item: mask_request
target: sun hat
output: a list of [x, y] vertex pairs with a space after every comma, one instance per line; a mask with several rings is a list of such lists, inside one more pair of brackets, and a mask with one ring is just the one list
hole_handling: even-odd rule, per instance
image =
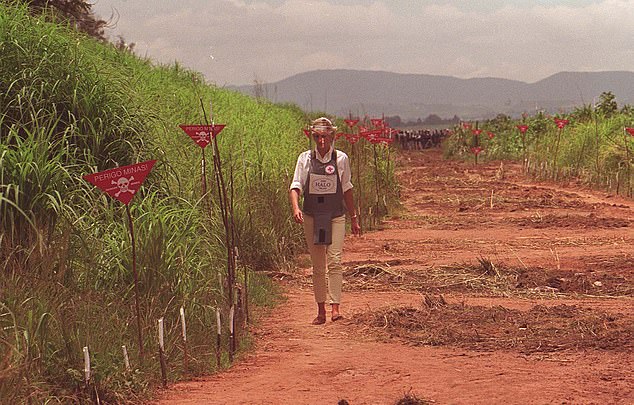
[[333, 125], [331, 121], [328, 118], [324, 117], [320, 117], [311, 122], [310, 130], [314, 132], [324, 132], [326, 131], [331, 132], [335, 132], [337, 128], [337, 127]]

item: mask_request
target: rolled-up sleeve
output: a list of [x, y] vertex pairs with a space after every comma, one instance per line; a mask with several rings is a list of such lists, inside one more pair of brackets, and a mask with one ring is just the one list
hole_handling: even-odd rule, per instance
[[308, 163], [307, 158], [311, 152], [304, 152], [298, 156], [293, 178], [289, 190], [298, 189], [301, 193], [303, 190], [303, 186], [306, 181], [308, 170]]
[[344, 152], [338, 151], [338, 160], [337, 164], [340, 175], [340, 179], [342, 187], [342, 191], [345, 192], [353, 188], [353, 185], [351, 181], [351, 173], [350, 162], [348, 156]]

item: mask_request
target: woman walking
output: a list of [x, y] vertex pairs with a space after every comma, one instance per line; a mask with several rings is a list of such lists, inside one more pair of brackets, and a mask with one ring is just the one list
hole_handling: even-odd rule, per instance
[[[331, 321], [342, 319], [340, 309], [343, 268], [341, 264], [341, 255], [345, 233], [345, 215], [347, 211], [351, 219], [352, 234], [359, 235], [361, 230], [355, 210], [352, 188], [349, 158], [344, 152], [334, 149], [334, 140], [336, 128], [329, 119], [322, 117], [313, 121], [310, 127], [310, 134], [315, 141], [315, 149], [303, 152], [298, 158], [289, 194], [294, 220], [304, 226], [304, 232], [311, 259], [313, 270], [312, 278], [315, 298], [318, 308], [317, 317], [311, 322], [316, 325], [326, 323], [326, 300], [331, 304]], [[303, 211], [299, 204], [301, 194], [303, 198]]]

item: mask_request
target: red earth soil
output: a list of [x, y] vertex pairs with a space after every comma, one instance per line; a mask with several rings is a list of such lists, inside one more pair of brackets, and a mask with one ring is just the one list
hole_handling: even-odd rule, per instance
[[274, 274], [284, 288], [287, 301], [263, 316], [253, 330], [255, 349], [239, 358], [231, 368], [215, 375], [174, 385], [160, 394], [159, 404], [335, 404], [344, 399], [350, 404], [393, 404], [407, 396], [421, 401], [400, 403], [473, 404], [634, 404], [634, 202], [571, 184], [536, 183], [522, 174], [519, 166], [509, 162], [476, 164], [443, 160], [438, 150], [400, 154], [398, 172], [403, 207], [389, 216], [379, 230], [347, 238], [344, 253], [345, 277], [342, 321], [316, 326], [309, 324], [316, 312], [306, 258], [299, 258], [296, 270]]

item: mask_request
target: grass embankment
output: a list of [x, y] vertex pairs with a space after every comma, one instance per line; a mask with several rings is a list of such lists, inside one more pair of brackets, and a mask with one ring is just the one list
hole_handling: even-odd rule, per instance
[[[239, 256], [236, 283], [244, 288], [244, 269], [248, 275], [249, 302], [258, 305], [270, 304], [276, 288], [259, 270], [278, 267], [304, 247], [300, 228], [293, 223], [288, 212], [287, 191], [297, 155], [308, 144], [301, 131], [308, 118], [297, 107], [272, 105], [206, 84], [200, 75], [177, 66], [156, 66], [131, 54], [28, 15], [23, 8], [0, 5], [0, 272], [0, 398], [7, 403], [81, 402], [97, 395], [103, 403], [118, 403], [147, 395], [161, 380], [157, 349], [157, 320], [164, 316], [168, 380], [216, 371], [215, 307], [223, 313], [222, 367], [228, 365], [227, 342], [229, 304], [226, 298], [227, 252], [223, 222], [217, 204], [218, 195], [212, 167], [211, 148], [207, 148], [209, 192], [205, 198], [201, 190], [201, 150], [177, 126], [205, 122], [201, 101], [209, 114], [212, 101], [214, 122], [228, 125], [218, 137], [223, 174], [232, 203]], [[84, 181], [81, 175], [151, 159], [159, 160], [130, 205], [135, 227], [145, 356], [141, 361], [137, 341], [130, 239], [124, 206]], [[372, 147], [364, 144], [354, 153], [364, 158], [362, 195], [375, 197], [377, 177], [382, 190], [393, 189], [389, 163], [373, 170]], [[183, 306], [187, 320], [188, 371], [184, 372], [179, 310]], [[84, 385], [82, 348], [89, 347], [92, 375], [89, 390]], [[248, 346], [248, 335], [240, 328], [240, 350]], [[126, 345], [132, 368], [126, 371], [122, 349]], [[246, 314], [238, 311], [239, 325]]]
[[[477, 151], [479, 159], [511, 159], [523, 162], [525, 170], [534, 177], [541, 179], [581, 182], [586, 185], [631, 198], [634, 194], [634, 137], [626, 129], [634, 127], [634, 108], [626, 105], [619, 110], [612, 94], [608, 92], [601, 95], [601, 102], [595, 106], [582, 106], [569, 113], [554, 116], [541, 112], [518, 121], [503, 115], [481, 123], [473, 123], [456, 127], [453, 135], [445, 144], [445, 155], [474, 159]], [[473, 134], [476, 129], [483, 131], [478, 135]]]

